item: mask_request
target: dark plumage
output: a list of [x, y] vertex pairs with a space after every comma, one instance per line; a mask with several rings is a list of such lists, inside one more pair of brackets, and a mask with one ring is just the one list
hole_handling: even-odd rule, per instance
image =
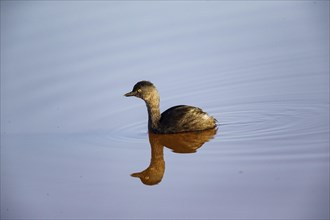
[[146, 104], [148, 111], [148, 129], [154, 133], [164, 133], [162, 134], [176, 133], [194, 131], [200, 131], [210, 129], [216, 127], [216, 119], [204, 112], [199, 108], [191, 106], [183, 105], [175, 106], [171, 108], [160, 114], [159, 104], [160, 100], [157, 89], [151, 82], [147, 81], [141, 81], [134, 85], [133, 90], [125, 95], [127, 97], [131, 96], [135, 96], [144, 100]]

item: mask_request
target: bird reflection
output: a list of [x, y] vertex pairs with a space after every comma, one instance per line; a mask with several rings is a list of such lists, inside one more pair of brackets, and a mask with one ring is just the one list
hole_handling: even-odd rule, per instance
[[155, 134], [149, 131], [149, 140], [151, 147], [151, 160], [149, 165], [146, 169], [141, 172], [131, 174], [132, 177], [139, 177], [143, 184], [150, 185], [154, 185], [160, 183], [164, 175], [165, 169], [165, 164], [163, 152], [164, 146], [170, 149], [176, 153], [194, 153], [206, 142], [213, 138], [216, 133], [217, 133], [217, 129], [211, 129], [203, 131], [195, 132], [190, 132], [174, 134]]

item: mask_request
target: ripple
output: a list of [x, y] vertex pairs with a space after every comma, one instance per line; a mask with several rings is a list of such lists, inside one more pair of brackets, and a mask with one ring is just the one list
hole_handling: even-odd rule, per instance
[[290, 139], [298, 141], [298, 138], [306, 140], [310, 134], [311, 135], [322, 134], [328, 132], [329, 128], [327, 121], [328, 121], [328, 106], [320, 104], [308, 105], [296, 103], [251, 103], [242, 105], [225, 108], [220, 118], [220, 137], [221, 141], [232, 141], [271, 140], [277, 140]]
[[144, 120], [139, 120], [141, 121], [134, 122], [120, 126], [114, 129], [108, 137], [109, 138], [114, 141], [124, 142], [129, 143], [140, 143], [144, 142], [148, 139], [147, 135], [148, 135], [147, 131], [147, 127], [146, 123], [148, 123]]

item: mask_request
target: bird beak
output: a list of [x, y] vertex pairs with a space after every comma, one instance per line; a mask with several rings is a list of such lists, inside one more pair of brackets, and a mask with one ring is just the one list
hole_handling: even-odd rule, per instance
[[132, 96], [136, 96], [136, 92], [132, 91], [132, 92], [127, 93], [123, 96], [129, 97]]

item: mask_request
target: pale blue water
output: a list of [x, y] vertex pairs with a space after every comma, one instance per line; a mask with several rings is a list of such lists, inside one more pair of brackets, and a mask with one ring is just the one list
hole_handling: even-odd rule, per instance
[[[113, 1], [1, 1], [1, 218], [42, 218], [105, 218], [109, 219], [132, 218], [216, 218], [329, 219], [329, 1], [323, 1], [193, 1], [166, 2], [132, 1], [119, 2]], [[146, 186], [129, 174], [146, 170], [150, 161], [150, 147], [147, 131], [147, 111], [141, 99], [123, 97], [138, 80], [151, 80], [160, 91], [162, 112], [173, 105], [184, 104], [198, 106], [217, 118], [220, 124], [217, 134], [194, 153], [180, 154], [164, 148], [165, 173], [160, 183], [153, 186]]]

